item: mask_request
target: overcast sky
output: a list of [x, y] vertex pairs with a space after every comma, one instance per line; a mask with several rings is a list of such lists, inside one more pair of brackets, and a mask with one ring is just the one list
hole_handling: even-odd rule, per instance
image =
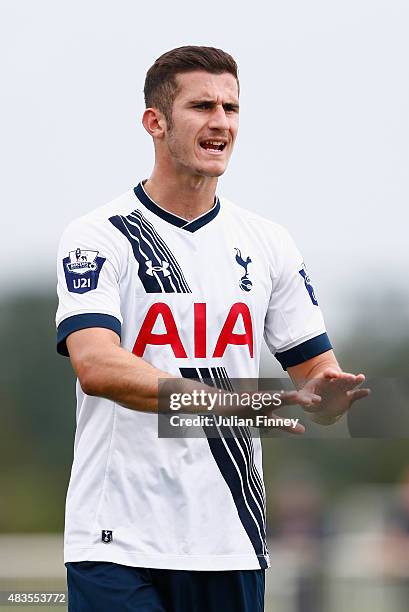
[[185, 44], [202, 44], [220, 47], [232, 53], [239, 64], [241, 84], [241, 125], [236, 149], [226, 175], [219, 181], [219, 193], [286, 226], [295, 238], [330, 317], [355, 305], [350, 301], [340, 306], [344, 295], [397, 286], [408, 295], [409, 104], [409, 3], [405, 0], [309, 0], [261, 2], [138, 2], [134, 0], [0, 0], [1, 105], [1, 200], [0, 281], [3, 292], [29, 283], [36, 287], [53, 281], [57, 243], [66, 223], [117, 196], [149, 175], [153, 162], [153, 148], [139, 121], [143, 111], [142, 89], [146, 70], [163, 51]]

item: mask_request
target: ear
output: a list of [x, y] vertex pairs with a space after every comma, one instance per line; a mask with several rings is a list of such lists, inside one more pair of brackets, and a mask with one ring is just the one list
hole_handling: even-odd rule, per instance
[[142, 119], [142, 123], [147, 132], [154, 138], [161, 138], [165, 134], [167, 127], [166, 120], [163, 114], [158, 109], [154, 108], [148, 108], [144, 111]]

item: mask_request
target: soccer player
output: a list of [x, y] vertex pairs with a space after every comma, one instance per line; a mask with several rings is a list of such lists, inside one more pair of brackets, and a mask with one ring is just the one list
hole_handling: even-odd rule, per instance
[[270, 564], [265, 539], [265, 493], [263, 484], [260, 441], [243, 428], [240, 436], [230, 436], [221, 428], [218, 437], [158, 438], [158, 379], [211, 381], [219, 388], [229, 389], [230, 378], [257, 378], [263, 335], [270, 349], [298, 388], [283, 399], [314, 411], [313, 420], [330, 423], [348, 410], [353, 401], [367, 394], [357, 387], [365, 377], [342, 372], [333, 354], [317, 300], [299, 252], [285, 229], [216, 195], [218, 177], [224, 173], [233, 150], [239, 123], [239, 85], [236, 62], [230, 55], [216, 48], [187, 46], [169, 51], [157, 59], [146, 75], [143, 125], [154, 141], [155, 163], [151, 176], [117, 199], [69, 224], [61, 240], [58, 258], [58, 352], [69, 356], [77, 376], [77, 424], [73, 465], [66, 503], [65, 548], [70, 611], [229, 612], [257, 612], [263, 610], [265, 569]]

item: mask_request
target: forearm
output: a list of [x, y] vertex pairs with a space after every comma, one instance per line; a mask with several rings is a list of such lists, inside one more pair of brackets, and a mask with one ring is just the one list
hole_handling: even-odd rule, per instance
[[321, 377], [323, 372], [329, 368], [335, 369], [339, 372], [342, 371], [333, 351], [329, 350], [297, 366], [291, 367], [288, 368], [288, 373], [296, 388], [299, 389], [303, 387], [307, 381]]
[[[167, 388], [168, 392], [183, 394], [202, 389], [208, 392], [215, 390], [210, 387], [201, 383], [172, 375], [153, 366], [146, 361], [121, 347], [117, 336], [113, 335], [114, 342], [107, 344], [105, 340], [106, 330], [94, 330], [92, 342], [87, 342], [89, 336], [86, 329], [75, 333], [67, 339], [67, 345], [70, 355], [72, 364], [82, 389], [87, 395], [101, 397], [111, 400], [127, 408], [139, 411], [155, 413], [158, 411], [158, 399], [159, 383], [167, 379], [172, 381], [171, 389]], [[206, 409], [205, 403], [199, 406], [193, 405], [182, 408], [184, 413], [198, 413]], [[168, 407], [164, 403], [163, 410]]]
[[81, 386], [84, 392], [89, 395], [103, 397], [114, 401], [131, 409], [147, 412], [156, 412], [158, 408], [158, 391], [159, 379], [173, 378], [170, 374], [159, 369], [119, 346], [114, 346], [103, 353], [90, 353], [86, 362], [82, 362], [81, 367], [76, 369]]
[[[170, 409], [170, 393], [179, 395], [172, 398], [179, 404], [177, 409], [181, 409], [183, 413], [195, 414], [210, 410], [215, 414], [232, 415], [239, 411], [244, 416], [251, 416], [255, 413], [248, 403], [248, 393], [246, 393], [246, 403], [240, 401], [240, 392], [231, 394], [200, 382], [173, 375], [157, 368], [120, 346], [120, 338], [114, 331], [100, 328], [89, 328], [74, 332], [68, 336], [66, 342], [71, 361], [82, 389], [88, 395], [106, 398], [133, 410], [155, 413], [159, 410], [159, 399], [163, 399], [160, 409], [166, 411]], [[315, 399], [308, 393], [289, 392], [277, 398], [278, 393], [270, 392], [270, 401], [264, 404], [266, 413], [278, 406], [277, 401], [286, 404], [300, 403], [309, 406]], [[226, 393], [229, 397], [227, 402], [222, 395]], [[161, 381], [165, 385], [159, 390]]]

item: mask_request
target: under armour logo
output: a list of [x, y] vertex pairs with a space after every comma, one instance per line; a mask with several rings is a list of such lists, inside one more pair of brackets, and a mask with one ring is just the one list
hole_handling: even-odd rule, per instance
[[107, 543], [111, 543], [113, 539], [113, 532], [110, 530], [103, 530], [102, 533], [102, 542]]
[[153, 266], [151, 260], [146, 260], [146, 264], [147, 268], [146, 272], [149, 276], [153, 276], [155, 271], [156, 272], [162, 272], [164, 277], [166, 277], [170, 275], [170, 273], [168, 269], [170, 264], [166, 261], [162, 261], [162, 266]]

